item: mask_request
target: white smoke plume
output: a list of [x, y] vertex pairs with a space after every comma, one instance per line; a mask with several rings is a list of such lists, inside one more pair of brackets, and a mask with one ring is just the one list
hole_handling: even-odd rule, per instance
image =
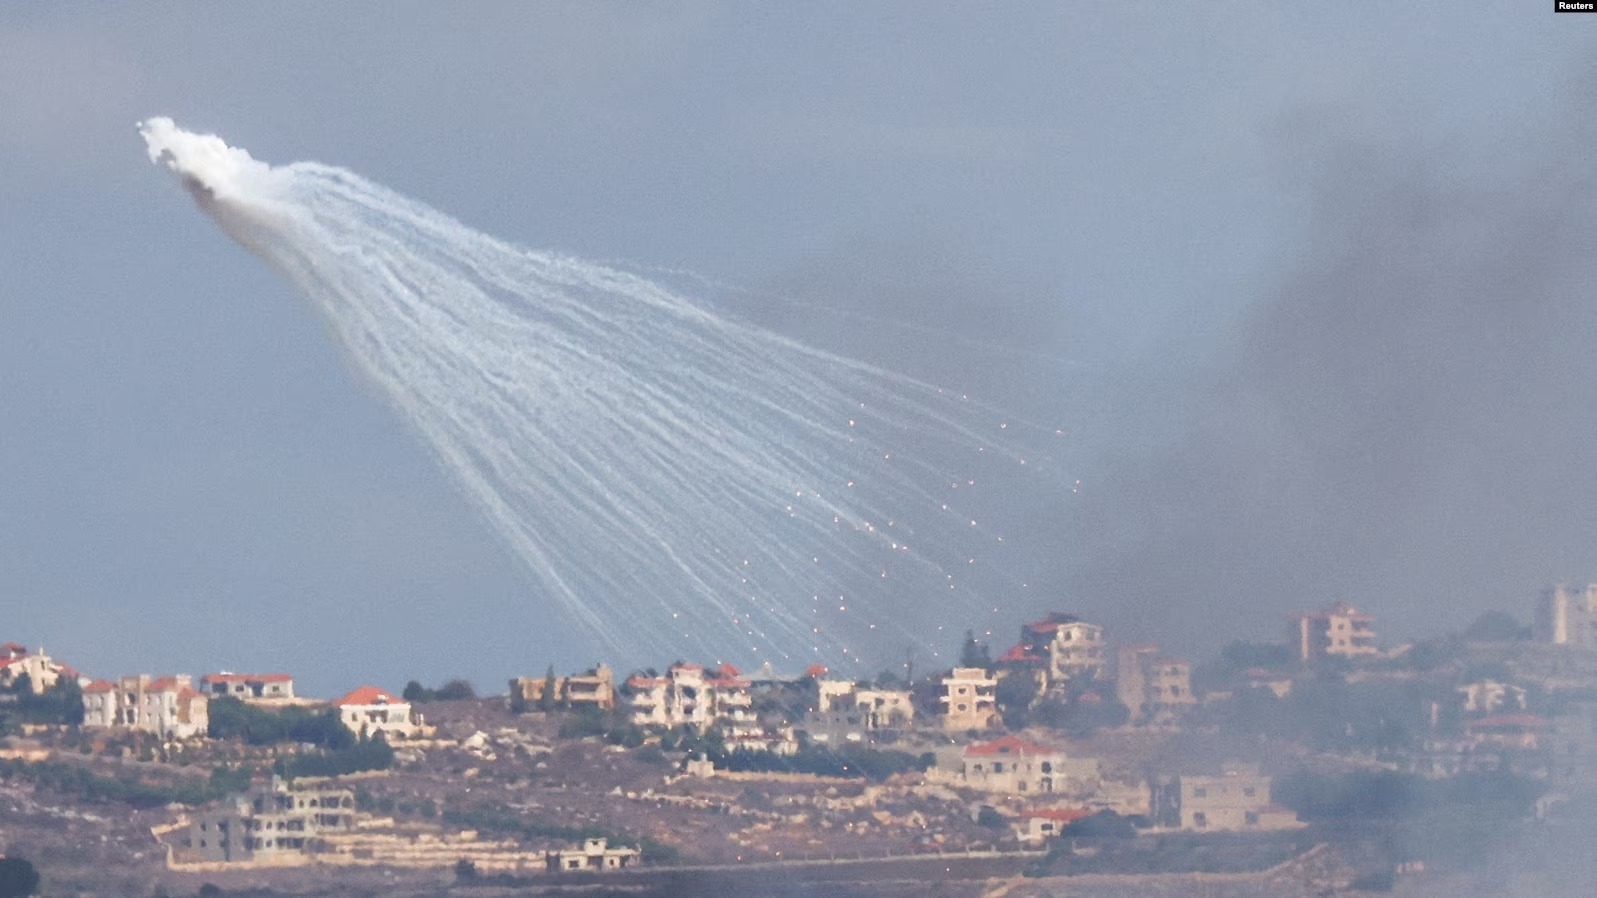
[[724, 315], [643, 277], [583, 260], [510, 246], [343, 169], [312, 163], [270, 166], [212, 135], [186, 132], [164, 117], [140, 123], [152, 161], [170, 168], [228, 234], [291, 280], [324, 318], [349, 361], [419, 434], [549, 596], [613, 650], [744, 659], [805, 657], [836, 663], [901, 652], [906, 642], [950, 648], [964, 629], [1009, 617], [1020, 587], [1007, 559], [1017, 538], [986, 519], [988, 481], [1019, 481], [1031, 491], [1055, 486], [1042, 457], [1057, 431], [1025, 424], [956, 394], [815, 349]]

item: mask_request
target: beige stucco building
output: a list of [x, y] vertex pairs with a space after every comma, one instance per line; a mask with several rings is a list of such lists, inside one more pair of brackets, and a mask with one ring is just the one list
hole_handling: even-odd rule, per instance
[[1091, 790], [1100, 777], [1099, 761], [1094, 758], [1071, 758], [1061, 749], [1009, 734], [993, 741], [974, 743], [964, 749], [961, 756], [961, 778], [964, 785], [981, 791], [1019, 795], [1025, 794], [1080, 793]]
[[634, 676], [628, 679], [630, 719], [635, 725], [661, 727], [688, 726], [703, 730], [713, 725], [721, 726], [728, 744], [761, 742], [765, 738], [753, 711], [751, 682], [730, 665], [722, 665], [714, 675], [707, 675], [701, 665], [679, 663], [671, 666], [663, 677]]
[[1289, 630], [1289, 644], [1293, 646], [1299, 660], [1308, 663], [1333, 657], [1351, 659], [1370, 658], [1380, 654], [1372, 624], [1373, 616], [1361, 611], [1345, 601], [1338, 601], [1324, 611], [1298, 614], [1292, 618]]
[[1225, 764], [1220, 775], [1184, 775], [1179, 778], [1179, 825], [1181, 829], [1197, 831], [1236, 831], [1293, 828], [1301, 825], [1292, 811], [1272, 804], [1270, 792], [1273, 778], [1261, 773], [1257, 765], [1245, 764]]
[[[605, 711], [613, 709], [616, 704], [613, 669], [602, 663], [582, 674], [553, 678], [553, 701], [573, 709], [590, 707]], [[535, 709], [543, 702], [545, 689], [550, 685], [549, 676], [539, 677], [520, 677], [509, 682], [512, 695], [517, 695], [527, 708]]]
[[123, 677], [116, 682], [96, 680], [83, 688], [84, 727], [147, 732], [168, 739], [179, 740], [204, 737], [208, 729], [208, 698], [193, 688], [188, 674], [155, 678], [143, 674]]
[[1146, 644], [1120, 648], [1116, 654], [1116, 695], [1129, 710], [1132, 723], [1171, 715], [1195, 704], [1196, 699], [1191, 686], [1191, 665], [1186, 660], [1164, 656], [1157, 645]]
[[981, 668], [955, 668], [942, 681], [944, 693], [939, 699], [943, 713], [943, 728], [948, 731], [982, 730], [998, 726], [1002, 722], [996, 706], [996, 678]]
[[1597, 582], [1583, 587], [1572, 587], [1567, 584], [1560, 584], [1549, 588], [1542, 593], [1533, 628], [1535, 638], [1540, 642], [1557, 645], [1567, 645], [1587, 649], [1597, 649]]
[[351, 831], [356, 818], [354, 791], [316, 780], [290, 782], [274, 776], [269, 782], [259, 783], [193, 816], [183, 834], [170, 842], [184, 861], [244, 863], [270, 863], [277, 859], [305, 857], [321, 847], [320, 840], [331, 834]]
[[77, 671], [50, 658], [42, 648], [34, 653], [19, 643], [9, 642], [0, 645], [0, 688], [8, 689], [14, 687], [24, 675], [28, 678], [31, 693], [39, 694], [55, 686], [60, 679], [81, 680]]
[[295, 702], [293, 677], [285, 673], [250, 674], [244, 673], [233, 673], [225, 671], [201, 677], [201, 691], [212, 697], [231, 697], [246, 702], [264, 704], [286, 704]]

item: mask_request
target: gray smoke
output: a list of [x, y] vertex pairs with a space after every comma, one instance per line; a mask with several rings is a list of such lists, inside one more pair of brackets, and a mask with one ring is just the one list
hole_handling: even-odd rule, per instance
[[1179, 437], [1165, 445], [1107, 459], [1084, 504], [1078, 537], [1088, 560], [1060, 573], [1081, 601], [1123, 632], [1206, 648], [1233, 636], [1275, 637], [1286, 613], [1343, 597], [1374, 612], [1388, 635], [1427, 635], [1462, 626], [1483, 610], [1502, 607], [1524, 618], [1541, 583], [1597, 573], [1597, 407], [1592, 360], [1597, 353], [1597, 255], [1593, 255], [1592, 115], [1582, 106], [1559, 134], [1515, 135], [1488, 164], [1445, 147], [1410, 148], [1360, 143], [1319, 130], [1290, 148], [1304, 169], [1295, 182], [1311, 198], [1307, 255], [1246, 320], [1230, 357], [1188, 393]]

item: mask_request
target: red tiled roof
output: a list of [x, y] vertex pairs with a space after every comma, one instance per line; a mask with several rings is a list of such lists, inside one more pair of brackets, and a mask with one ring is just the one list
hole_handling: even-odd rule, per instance
[[828, 668], [824, 665], [817, 663], [811, 665], [805, 669], [804, 674], [806, 677], [817, 678], [824, 677], [828, 672]]
[[332, 703], [337, 707], [352, 706], [362, 706], [384, 704], [404, 704], [403, 700], [377, 687], [368, 685], [359, 687]]
[[163, 676], [151, 681], [146, 688], [146, 692], [159, 692], [176, 691], [179, 687], [176, 677], [172, 676]]
[[739, 677], [742, 673], [737, 667], [729, 663], [722, 663], [717, 669], [717, 673], [724, 677]]
[[95, 680], [81, 690], [85, 693], [103, 693], [114, 692], [117, 687], [111, 682], [104, 680]]
[[219, 673], [206, 675], [201, 678], [202, 683], [266, 682], [288, 682], [292, 680], [292, 675], [285, 673], [251, 674], [237, 673]]
[[1034, 652], [1022, 643], [1017, 643], [998, 658], [998, 662], [1015, 664], [1024, 663], [1039, 663], [1045, 660], [1043, 656]]
[[1054, 748], [1027, 740], [1015, 735], [1008, 735], [992, 741], [983, 743], [974, 743], [966, 747], [964, 754], [985, 756], [1002, 754], [1015, 755], [1037, 755], [1058, 753]]
[[708, 686], [719, 688], [733, 688], [748, 687], [752, 684], [749, 680], [737, 677], [727, 677], [723, 678], [710, 678], [705, 681]]
[[189, 687], [183, 687], [178, 690], [177, 695], [178, 700], [182, 701], [186, 701], [198, 698], [206, 698], [203, 694]]

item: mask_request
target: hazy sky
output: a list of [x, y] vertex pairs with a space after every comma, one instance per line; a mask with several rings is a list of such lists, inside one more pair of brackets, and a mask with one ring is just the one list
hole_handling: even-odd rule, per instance
[[1487, 607], [1526, 614], [1542, 583], [1597, 575], [1597, 414], [1586, 390], [1597, 325], [1591, 305], [1592, 104], [1581, 95], [1597, 58], [1597, 20], [1516, 1], [1438, 10], [1415, 4], [1037, 4], [384, 4], [380, 12], [350, 5], [3, 4], [0, 22], [0, 631], [105, 676], [134, 671], [291, 670], [312, 693], [464, 675], [489, 688], [510, 675], [590, 663], [599, 649], [549, 607], [396, 418], [353, 379], [306, 303], [221, 234], [145, 156], [133, 122], [165, 114], [278, 163], [307, 158], [345, 166], [517, 244], [697, 273], [744, 287], [739, 312], [825, 346], [969, 390], [1026, 414], [1071, 422], [1076, 506], [1037, 531], [1038, 555], [1056, 560], [1028, 610], [1078, 610], [1127, 635], [1207, 651], [1233, 636], [1275, 638], [1287, 611], [1343, 597], [1370, 608], [1392, 638], [1460, 626]]

